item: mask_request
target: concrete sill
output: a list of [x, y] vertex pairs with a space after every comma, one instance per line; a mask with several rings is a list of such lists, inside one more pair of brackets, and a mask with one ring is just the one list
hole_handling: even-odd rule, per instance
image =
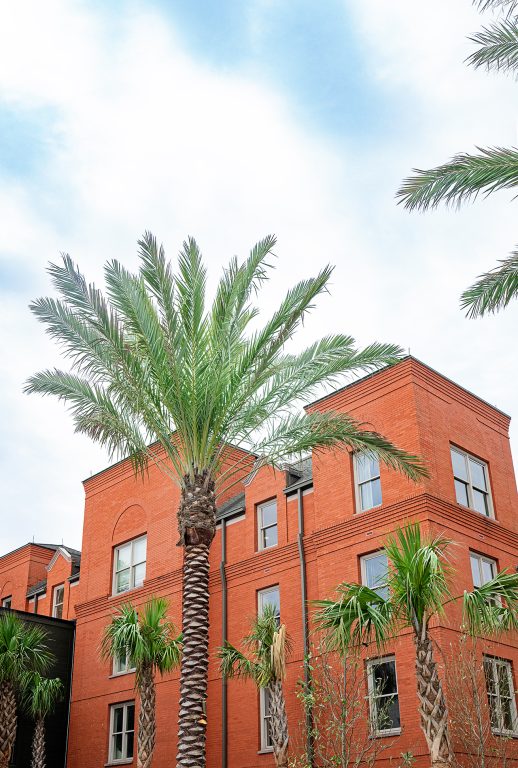
[[273, 754], [273, 748], [265, 748], [267, 749], [258, 750], [257, 753], [259, 755], [267, 754], [269, 755]]
[[133, 757], [130, 759], [120, 760], [116, 761], [108, 762], [104, 764], [104, 768], [115, 768], [116, 766], [127, 765], [132, 765], [134, 761]]

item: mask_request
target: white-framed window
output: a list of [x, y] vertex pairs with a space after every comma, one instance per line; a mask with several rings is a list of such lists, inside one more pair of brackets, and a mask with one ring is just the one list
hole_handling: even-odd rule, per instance
[[497, 566], [496, 561], [492, 559], [470, 551], [470, 560], [473, 582], [474, 587], [480, 587], [493, 579], [497, 574]]
[[133, 758], [134, 748], [135, 714], [135, 706], [133, 701], [112, 705], [110, 708], [110, 729], [109, 762], [112, 763], [121, 762]]
[[53, 592], [52, 617], [61, 619], [63, 614], [64, 592], [64, 585], [62, 584], [54, 587]]
[[491, 497], [487, 464], [465, 452], [451, 446], [451, 457], [456, 497], [457, 502], [462, 505], [471, 508], [488, 517], [493, 517], [493, 509]]
[[400, 733], [400, 716], [395, 656], [368, 660], [367, 665], [368, 685], [371, 733], [375, 736], [381, 736], [392, 735]]
[[388, 587], [386, 583], [388, 572], [388, 559], [386, 553], [382, 550], [360, 557], [361, 566], [361, 570], [362, 584], [377, 592], [384, 600], [388, 599]]
[[147, 536], [145, 535], [119, 546], [114, 549], [114, 561], [113, 594], [119, 594], [134, 588], [142, 586], [146, 575], [146, 558]]
[[354, 454], [353, 460], [354, 464], [355, 488], [357, 510], [362, 511], [366, 511], [379, 506], [382, 504], [382, 497], [380, 475], [380, 468], [379, 459], [371, 454], [367, 453], [365, 454]]
[[273, 743], [271, 735], [271, 725], [270, 702], [270, 692], [268, 688], [260, 688], [260, 741], [261, 751], [273, 751]]
[[2, 602], [1, 604], [3, 608], [10, 609], [12, 604], [12, 595], [2, 598]]
[[121, 656], [114, 657], [113, 662], [113, 675], [121, 675], [131, 673], [135, 671], [135, 667], [131, 665], [131, 661], [129, 656], [127, 653]]
[[258, 547], [260, 551], [277, 545], [278, 541], [277, 514], [277, 501], [274, 499], [257, 506]]
[[258, 615], [262, 614], [266, 606], [269, 605], [274, 608], [276, 618], [280, 623], [280, 590], [278, 585], [276, 585], [271, 587], [258, 591], [257, 596], [257, 605]]
[[514, 688], [512, 666], [511, 661], [489, 656], [484, 656], [484, 668], [492, 732], [503, 735], [518, 735], [518, 721], [515, 692]]

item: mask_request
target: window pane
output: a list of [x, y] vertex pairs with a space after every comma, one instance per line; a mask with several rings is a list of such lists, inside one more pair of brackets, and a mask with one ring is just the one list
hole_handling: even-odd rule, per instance
[[375, 694], [386, 694], [397, 693], [397, 688], [395, 662], [393, 661], [389, 661], [373, 665], [373, 671]]
[[451, 453], [452, 464], [454, 477], [461, 479], [467, 482], [468, 479], [467, 474], [466, 463], [464, 455], [460, 453], [452, 448]]
[[377, 701], [378, 730], [385, 730], [400, 728], [400, 717], [398, 695], [393, 696], [380, 697]]
[[266, 526], [276, 525], [277, 521], [277, 506], [275, 502], [264, 505], [260, 507], [261, 518], [261, 527], [265, 528]]
[[122, 732], [123, 726], [123, 707], [116, 707], [113, 712], [113, 732], [118, 733]]
[[380, 480], [376, 479], [365, 483], [360, 486], [360, 491], [361, 509], [364, 511], [380, 505], [382, 500], [381, 495], [381, 487]]
[[470, 555], [470, 561], [471, 565], [472, 577], [474, 587], [481, 587], [480, 567], [479, 562], [480, 562], [480, 558], [474, 555]]
[[509, 676], [508, 669], [506, 664], [499, 663], [497, 667], [498, 671], [498, 678], [499, 692], [501, 697], [510, 698], [511, 692], [509, 682]]
[[134, 586], [137, 587], [142, 585], [144, 581], [146, 573], [146, 562], [138, 564], [133, 570], [134, 572]]
[[487, 486], [486, 484], [484, 467], [481, 463], [469, 458], [470, 466], [470, 470], [472, 482], [473, 486], [477, 488], [482, 490], [487, 491]]
[[482, 576], [484, 584], [490, 581], [494, 578], [494, 563], [484, 559], [481, 560], [482, 570]]
[[479, 512], [485, 515], [489, 514], [487, 499], [487, 494], [484, 493], [474, 488], [472, 492], [473, 494], [473, 501], [474, 509]]
[[127, 717], [126, 730], [129, 731], [134, 731], [134, 712], [135, 710], [134, 705], [128, 705], [127, 708]]
[[377, 457], [367, 454], [356, 454], [356, 464], [357, 482], [360, 483], [379, 477], [380, 472], [379, 467], [379, 461]]
[[263, 548], [267, 548], [272, 546], [276, 546], [278, 542], [277, 531], [277, 526], [273, 526], [268, 528], [263, 531]]
[[126, 753], [125, 757], [129, 758], [133, 757], [133, 753], [134, 735], [132, 731], [131, 733], [127, 734], [126, 739]]
[[384, 597], [388, 596], [388, 592], [387, 587], [379, 588], [387, 578], [388, 564], [387, 556], [383, 553], [377, 554], [379, 555], [364, 558], [363, 562], [364, 566], [365, 582], [366, 586], [376, 590], [380, 595]]
[[490, 696], [496, 694], [496, 689], [494, 677], [493, 672], [493, 663], [489, 658], [484, 661], [484, 670], [485, 674], [487, 691]]
[[116, 570], [119, 571], [126, 568], [129, 568], [131, 561], [131, 544], [129, 544], [124, 546], [117, 549], [117, 553]]
[[259, 612], [262, 613], [268, 604], [270, 606], [274, 609], [276, 615], [280, 615], [280, 593], [278, 588], [262, 592], [259, 593]]
[[117, 574], [116, 579], [116, 592], [119, 593], [128, 590], [130, 587], [130, 570], [129, 568]]
[[146, 536], [134, 542], [133, 561], [134, 564], [140, 563], [146, 561]]
[[123, 741], [123, 737], [122, 732], [113, 736], [113, 759], [120, 759], [124, 757], [122, 747]]
[[467, 485], [459, 480], [455, 479], [454, 483], [455, 483], [456, 498], [458, 503], [468, 507], [469, 505], [467, 490]]

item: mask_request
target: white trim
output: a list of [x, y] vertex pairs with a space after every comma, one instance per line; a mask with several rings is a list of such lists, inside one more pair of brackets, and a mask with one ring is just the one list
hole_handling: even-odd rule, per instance
[[136, 667], [132, 667], [132, 668], [128, 666], [128, 657], [126, 653], [125, 659], [125, 663], [124, 668], [118, 671], [116, 669], [116, 664], [117, 658], [114, 657], [112, 663], [112, 673], [111, 677], [118, 677], [124, 675], [133, 673], [136, 671]]
[[265, 604], [272, 604], [265, 600], [268, 594], [277, 593], [278, 597], [279, 611], [278, 618], [280, 622], [280, 589], [279, 584], [277, 584], [257, 591], [257, 612], [259, 616], [264, 610]]
[[376, 696], [374, 690], [374, 681], [373, 668], [382, 664], [392, 662], [394, 666], [396, 689], [395, 693], [389, 694], [381, 694], [381, 697], [393, 696], [397, 699], [398, 705], [398, 710], [400, 715], [399, 704], [399, 691], [398, 686], [396, 661], [394, 655], [384, 656], [367, 660], [367, 674], [368, 688], [369, 710], [369, 715], [371, 734], [374, 737], [383, 737], [401, 734], [401, 726], [394, 728], [380, 729], [376, 728], [376, 701], [380, 696]]
[[[459, 448], [455, 445], [450, 444], [450, 460], [452, 464], [452, 473], [454, 481], [454, 487], [455, 499], [460, 506], [466, 507], [466, 505], [457, 500], [457, 494], [455, 484], [455, 480], [465, 485], [468, 499], [468, 508], [475, 512], [491, 519], [495, 518], [488, 467], [488, 463], [484, 461], [464, 450]], [[485, 492], [473, 484], [471, 472], [470, 460], [482, 467], [483, 472], [486, 484], [486, 490], [488, 513], [481, 512], [475, 508], [473, 498], [473, 489], [477, 490], [480, 494]], [[467, 478], [467, 482], [461, 478], [456, 478], [453, 466], [452, 453], [454, 452], [464, 459]]]
[[[143, 582], [146, 580], [147, 564], [147, 533], [113, 547], [112, 596], [116, 596], [142, 586], [142, 584], [135, 586], [134, 579], [135, 568], [143, 563], [145, 564]], [[131, 549], [130, 561], [128, 567], [117, 571], [117, 551], [129, 545]], [[127, 589], [117, 591], [117, 574], [125, 570], [129, 570], [129, 585]], [[136, 542], [145, 541], [145, 560], [136, 562], [134, 560], [134, 549]]]
[[[128, 701], [120, 702], [116, 702], [110, 705], [109, 741], [109, 763], [114, 765], [127, 763], [131, 759], [127, 756], [117, 759], [113, 757], [114, 727], [114, 714], [116, 709], [123, 708], [123, 730], [116, 733], [123, 733], [123, 752], [124, 750], [126, 733], [133, 732], [133, 751], [132, 760], [135, 756], [135, 746], [134, 742], [135, 736], [135, 703], [133, 699]], [[127, 731], [127, 713], [129, 705], [134, 707], [134, 724], [133, 731]]]
[[[263, 551], [278, 545], [278, 509], [277, 498], [275, 497], [257, 505], [256, 509], [257, 521], [257, 541], [258, 551]], [[262, 516], [263, 514], [263, 508], [275, 505], [275, 524], [263, 526]], [[264, 542], [263, 532], [275, 527], [277, 535], [277, 543], [265, 547]]]
[[56, 550], [52, 558], [49, 563], [46, 567], [47, 573], [51, 570], [60, 555], [69, 563], [72, 561], [72, 556], [65, 547], [60, 546]]
[[[52, 617], [57, 618], [63, 618], [64, 602], [64, 597], [65, 587], [64, 583], [54, 585], [52, 592]], [[63, 591], [62, 592], [62, 600], [58, 603], [56, 598], [59, 590]], [[61, 615], [59, 616], [56, 615], [56, 610], [59, 605], [61, 608]]]
[[365, 565], [368, 560], [384, 557], [386, 561], [387, 565], [387, 575], [388, 573], [388, 558], [383, 548], [379, 549], [366, 555], [360, 556], [360, 561], [361, 581], [362, 585], [366, 586], [373, 590], [377, 592], [388, 589], [387, 587], [383, 586], [378, 586], [378, 587], [368, 584], [367, 574]]
[[479, 573], [480, 580], [481, 584], [477, 585], [473, 582], [473, 587], [482, 586], [487, 582], [483, 580], [482, 563], [486, 563], [490, 566], [492, 573], [492, 580], [497, 575], [498, 571], [497, 567], [497, 563], [494, 559], [489, 557], [470, 550], [469, 554], [470, 556], [470, 564], [472, 576], [473, 576], [473, 562], [476, 561]]
[[269, 716], [266, 712], [266, 689], [260, 687], [259, 698], [260, 722], [260, 740], [261, 752], [266, 753], [273, 752], [273, 745], [268, 745], [267, 721]]
[[[499, 727], [494, 727], [491, 723], [491, 729], [493, 733], [505, 736], [518, 736], [518, 715], [516, 703], [516, 692], [514, 688], [514, 684], [512, 666], [512, 662], [509, 660], [487, 655], [483, 655], [483, 661], [484, 665], [490, 665], [492, 680], [496, 693], [491, 695], [487, 687], [487, 678], [486, 681], [486, 689], [488, 697], [489, 706], [491, 715], [493, 705], [492, 700], [495, 700], [496, 706], [496, 714], [499, 721]], [[502, 667], [506, 669], [508, 683], [510, 694], [509, 700], [511, 708], [511, 716], [514, 728], [510, 729], [503, 728], [502, 707], [500, 701], [501, 696], [498, 676], [497, 667]]]
[[[245, 513], [230, 518], [226, 520], [226, 527], [235, 523], [240, 522], [244, 520], [246, 516]], [[222, 520], [219, 520], [216, 524], [216, 529], [220, 529], [222, 526]]]
[[[383, 501], [383, 497], [381, 485], [381, 473], [379, 460], [376, 456], [372, 457], [378, 460], [378, 474], [365, 481], [358, 481], [358, 470], [357, 463], [360, 456], [365, 456], [366, 454], [353, 453], [353, 469], [355, 498], [355, 508], [357, 513], [366, 512], [371, 510], [381, 508]], [[375, 481], [379, 479], [381, 502], [370, 507], [363, 508], [361, 498], [360, 485], [366, 485]]]

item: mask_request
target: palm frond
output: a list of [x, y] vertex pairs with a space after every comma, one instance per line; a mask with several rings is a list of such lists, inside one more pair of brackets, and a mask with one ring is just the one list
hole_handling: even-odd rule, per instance
[[390, 600], [386, 600], [376, 591], [364, 585], [346, 582], [337, 587], [338, 600], [321, 600], [314, 602], [318, 609], [315, 615], [316, 625], [324, 634], [326, 644], [329, 649], [337, 652], [344, 658], [353, 649], [358, 650], [364, 644], [375, 642], [380, 649], [384, 646], [394, 628], [394, 612]]
[[41, 628], [27, 624], [12, 613], [6, 613], [0, 616], [0, 682], [8, 681], [16, 687], [21, 687], [28, 674], [33, 673], [43, 673], [48, 669], [54, 658], [48, 646], [48, 639], [46, 634]]
[[518, 0], [473, 0], [474, 3], [480, 11], [484, 11], [492, 9], [499, 11], [503, 11], [509, 14], [514, 12], [515, 9], [518, 8]]
[[23, 694], [22, 699], [25, 710], [35, 719], [44, 718], [53, 713], [57, 703], [63, 699], [65, 688], [60, 678], [47, 678], [36, 672], [28, 675], [23, 685]]
[[487, 149], [479, 148], [479, 154], [458, 154], [448, 163], [429, 170], [414, 169], [414, 175], [404, 180], [396, 195], [400, 202], [409, 210], [424, 210], [437, 208], [442, 201], [447, 205], [459, 205], [477, 197], [482, 192], [489, 194], [502, 189], [513, 188], [518, 185], [518, 150], [495, 147]]
[[507, 306], [513, 298], [518, 297], [518, 250], [514, 250], [508, 258], [499, 262], [500, 266], [480, 276], [474, 284], [464, 291], [461, 297], [461, 308], [467, 310], [467, 316], [473, 318], [497, 311]]
[[489, 71], [515, 72], [518, 68], [518, 19], [509, 17], [495, 22], [489, 26], [483, 27], [481, 31], [468, 38], [480, 47], [468, 57], [467, 63], [476, 68], [484, 67]]
[[223, 675], [228, 678], [236, 677], [239, 678], [257, 680], [259, 676], [258, 664], [250, 660], [240, 651], [231, 644], [227, 642], [227, 644], [217, 650], [216, 655], [220, 660], [220, 670]]
[[502, 571], [491, 580], [469, 592], [465, 592], [463, 596], [463, 608], [464, 624], [470, 634], [497, 635], [510, 630], [518, 631], [518, 573], [514, 572]]

